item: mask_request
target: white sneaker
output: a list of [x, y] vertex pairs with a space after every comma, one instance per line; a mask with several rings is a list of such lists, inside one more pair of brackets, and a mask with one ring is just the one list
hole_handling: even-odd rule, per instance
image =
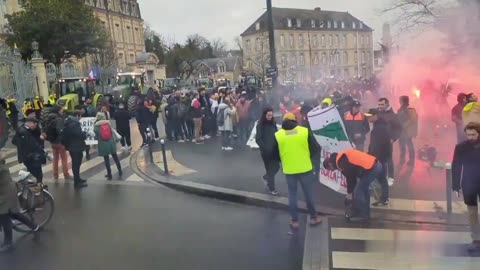
[[178, 140], [178, 143], [184, 143], [186, 141], [182, 140]]
[[388, 178], [388, 184], [389, 186], [393, 186], [395, 180], [392, 178]]
[[193, 138], [192, 143], [196, 143], [196, 139], [194, 139]]
[[226, 148], [227, 147], [223, 147], [222, 145], [222, 150], [225, 150]]
[[198, 139], [201, 141], [205, 140], [205, 137], [203, 136]]
[[205, 135], [204, 138], [206, 139], [210, 139], [212, 137], [208, 135]]
[[227, 147], [226, 146], [225, 151], [230, 151], [235, 150], [231, 147]]

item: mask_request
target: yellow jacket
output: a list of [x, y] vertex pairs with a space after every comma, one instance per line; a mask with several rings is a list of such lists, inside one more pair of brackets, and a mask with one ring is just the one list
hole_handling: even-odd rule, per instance
[[475, 122], [480, 123], [480, 102], [471, 102], [466, 105], [463, 110], [462, 117], [464, 126], [471, 122]]

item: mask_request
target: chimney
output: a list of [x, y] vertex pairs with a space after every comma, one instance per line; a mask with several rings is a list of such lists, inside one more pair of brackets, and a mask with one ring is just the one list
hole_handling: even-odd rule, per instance
[[320, 7], [316, 7], [315, 6], [314, 11], [320, 12], [321, 10], [321, 8]]

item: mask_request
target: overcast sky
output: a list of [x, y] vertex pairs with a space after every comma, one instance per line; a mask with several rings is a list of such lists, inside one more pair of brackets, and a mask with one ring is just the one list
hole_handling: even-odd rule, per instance
[[[221, 38], [233, 45], [233, 39], [238, 36], [248, 27], [265, 11], [266, 1], [261, 0], [143, 0], [138, 0], [144, 20], [151, 28], [171, 41], [183, 42], [189, 34], [197, 33], [209, 39]], [[381, 36], [381, 32], [383, 21], [378, 14], [387, 0], [273, 0], [273, 6], [312, 9], [317, 6], [324, 10], [347, 11], [364, 22], [375, 30], [375, 37], [378, 41]]]

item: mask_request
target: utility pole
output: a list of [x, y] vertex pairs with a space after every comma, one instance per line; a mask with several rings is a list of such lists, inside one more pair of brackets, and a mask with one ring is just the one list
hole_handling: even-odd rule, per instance
[[272, 4], [272, 0], [266, 0], [267, 8], [267, 23], [269, 36], [270, 58], [270, 67], [277, 70], [275, 77], [273, 75], [272, 82], [274, 88], [277, 84], [278, 71], [277, 67], [276, 54], [275, 43], [274, 34], [273, 15]]

